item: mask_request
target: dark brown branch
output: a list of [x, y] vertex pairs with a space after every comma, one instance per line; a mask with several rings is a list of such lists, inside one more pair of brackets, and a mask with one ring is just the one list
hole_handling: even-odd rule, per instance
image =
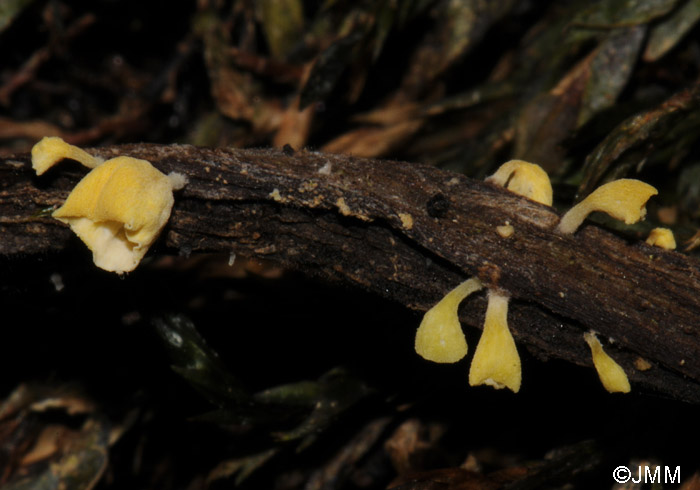
[[[165, 233], [165, 244], [181, 251], [223, 251], [264, 258], [317, 275], [357, 285], [417, 310], [425, 310], [459, 282], [476, 274], [486, 285], [503, 289], [512, 296], [509, 322], [517, 342], [541, 358], [560, 358], [582, 365], [592, 365], [582, 333], [591, 329], [598, 332], [602, 340], [615, 339], [606, 349], [622, 364], [635, 387], [684, 400], [700, 403], [700, 266], [693, 258], [621, 239], [594, 226], [586, 226], [572, 237], [554, 232], [559, 217], [553, 210], [494, 186], [423, 165], [302, 152], [291, 155], [275, 150], [213, 150], [182, 146], [130, 145], [93, 150], [106, 158], [124, 154], [148, 160], [165, 172], [176, 171], [189, 175], [190, 183], [177, 195], [174, 211]], [[58, 168], [40, 178], [33, 175], [26, 155], [0, 160], [0, 254], [10, 256], [66, 248], [71, 237], [68, 229], [53, 219], [31, 217], [41, 208], [61, 203], [82, 173]], [[483, 321], [485, 302], [483, 295], [464, 302], [462, 320], [476, 327]], [[512, 237], [502, 238], [495, 229], [507, 221], [516, 229]], [[639, 371], [641, 358], [653, 366]], [[412, 335], [416, 325], [407, 325], [406, 335]]]

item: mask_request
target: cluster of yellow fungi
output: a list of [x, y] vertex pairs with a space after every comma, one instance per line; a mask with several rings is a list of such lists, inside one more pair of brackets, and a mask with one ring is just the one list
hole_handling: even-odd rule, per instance
[[45, 137], [32, 148], [32, 163], [37, 175], [41, 175], [54, 165], [65, 159], [75, 160], [92, 170], [77, 184], [63, 205], [52, 213], [53, 217], [69, 226], [92, 252], [95, 265], [105, 270], [120, 273], [134, 270], [168, 221], [174, 201], [173, 191], [182, 188], [186, 182], [185, 176], [175, 173], [165, 175], [151, 165], [148, 161], [125, 156], [121, 156], [105, 161], [69, 144], [57, 137]]
[[[469, 382], [471, 386], [488, 385], [497, 389], [508, 388], [517, 394], [521, 386], [522, 374], [520, 358], [507, 322], [509, 296], [501, 290], [488, 289], [488, 301], [483, 330], [470, 367]], [[415, 351], [427, 360], [440, 363], [454, 363], [465, 357], [468, 351], [467, 343], [458, 318], [458, 305], [469, 295], [484, 288], [478, 278], [471, 278], [456, 287], [426, 313], [416, 333]], [[557, 231], [564, 234], [573, 234], [591, 212], [600, 211], [628, 224], [633, 224], [644, 218], [646, 202], [658, 191], [651, 186], [635, 179], [621, 179], [602, 185], [563, 215], [557, 227]], [[548, 206], [552, 205], [552, 187], [547, 173], [538, 165], [518, 160], [512, 160], [502, 165], [487, 181], [502, 186], [515, 193]], [[625, 372], [604, 350], [594, 332], [587, 332], [583, 338], [590, 348], [594, 366], [605, 389], [610, 392], [630, 392], [630, 386]], [[650, 235], [646, 243], [668, 249], [676, 248], [671, 230], [656, 228]], [[501, 227], [496, 231], [503, 237], [509, 236], [514, 232], [509, 224], [509, 233], [505, 235]]]
[[[126, 156], [121, 156], [105, 161], [55, 137], [45, 137], [32, 148], [32, 164], [38, 176], [64, 159], [74, 160], [91, 169], [72, 191], [64, 204], [51, 215], [69, 226], [92, 252], [95, 265], [105, 270], [121, 273], [134, 270], [160, 233], [169, 218], [174, 201], [173, 192], [186, 184], [185, 176], [174, 173], [165, 176], [147, 161]], [[507, 323], [509, 296], [503, 291], [490, 288], [483, 331], [475, 352], [469, 372], [469, 384], [473, 386], [485, 384], [497, 389], [508, 388], [514, 392], [519, 392], [522, 377], [520, 357]], [[426, 313], [416, 333], [415, 350], [425, 359], [439, 363], [455, 363], [466, 356], [469, 349], [458, 318], [458, 305], [468, 296], [482, 289], [484, 285], [476, 278], [471, 278], [456, 287]], [[630, 225], [644, 218], [646, 201], [658, 192], [651, 186], [634, 179], [620, 179], [601, 186], [562, 217], [557, 228], [560, 233], [573, 234], [591, 211], [601, 211]], [[518, 160], [513, 160], [504, 164], [486, 180], [539, 203], [552, 206], [552, 188], [547, 173], [538, 165]], [[605, 388], [611, 392], [630, 392], [630, 386], [624, 370], [607, 354], [594, 333], [590, 332], [583, 336], [591, 350], [594, 365]], [[671, 230], [657, 227], [651, 233], [646, 243], [668, 249], [676, 248]], [[508, 224], [499, 228], [498, 233], [504, 237], [512, 235], [513, 227]]]

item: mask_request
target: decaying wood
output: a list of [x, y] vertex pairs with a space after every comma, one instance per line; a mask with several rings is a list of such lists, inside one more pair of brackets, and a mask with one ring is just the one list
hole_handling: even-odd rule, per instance
[[[260, 257], [316, 275], [361, 287], [420, 311], [426, 310], [461, 281], [476, 274], [487, 286], [504, 290], [512, 296], [509, 323], [518, 344], [541, 358], [559, 358], [590, 367], [590, 354], [582, 336], [585, 331], [596, 330], [609, 353], [623, 365], [634, 388], [697, 403], [700, 397], [700, 266], [694, 258], [652, 247], [641, 242], [629, 243], [594, 226], [584, 226], [575, 236], [564, 236], [554, 231], [559, 218], [555, 211], [494, 186], [424, 165], [363, 159], [317, 153], [270, 150], [214, 150], [183, 146], [142, 145], [99, 148], [92, 152], [106, 158], [124, 154], [148, 160], [164, 172], [177, 171], [189, 176], [189, 184], [176, 195], [175, 209], [157, 250], [169, 247], [183, 253], [215, 250]], [[0, 160], [0, 254], [10, 256], [62, 249], [75, 244], [67, 227], [52, 219], [35, 217], [39, 209], [61, 204], [84, 171], [61, 165], [40, 178], [33, 174], [26, 154]], [[479, 328], [485, 312], [484, 294], [466, 300], [461, 311], [462, 322]], [[514, 227], [514, 234], [504, 239], [495, 228], [508, 222]], [[417, 325], [408, 325], [396, 335], [412, 335]], [[652, 366], [641, 371], [642, 359]]]

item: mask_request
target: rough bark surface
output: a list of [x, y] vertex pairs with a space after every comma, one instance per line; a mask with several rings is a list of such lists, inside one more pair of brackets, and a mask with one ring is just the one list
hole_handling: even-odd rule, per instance
[[[559, 217], [555, 211], [497, 187], [425, 165], [364, 159], [310, 152], [288, 152], [277, 150], [233, 150], [138, 144], [95, 149], [90, 152], [108, 159], [121, 154], [146, 159], [165, 172], [176, 171], [187, 175], [190, 183], [177, 194], [173, 213], [158, 247], [168, 246], [180, 252], [221, 251], [264, 258], [315, 275], [361, 287], [417, 310], [425, 311], [462, 280], [477, 275], [488, 287], [501, 289], [511, 296], [509, 323], [517, 344], [541, 358], [561, 358], [580, 365], [593, 366], [582, 333], [595, 329], [608, 352], [624, 367], [635, 389], [696, 403], [700, 402], [700, 264], [689, 256], [623, 240], [594, 226], [585, 226], [571, 237], [555, 232]], [[36, 217], [38, 210], [60, 204], [85, 172], [66, 163], [40, 177], [34, 176], [27, 154], [0, 159], [0, 254], [11, 257], [67, 248], [77, 243], [66, 226], [48, 217]], [[461, 311], [462, 322], [479, 328], [485, 312], [485, 294], [466, 300]], [[495, 228], [508, 222], [514, 227], [514, 235], [504, 239]], [[407, 325], [406, 335], [412, 335], [416, 325]], [[641, 358], [652, 366], [642, 370]]]

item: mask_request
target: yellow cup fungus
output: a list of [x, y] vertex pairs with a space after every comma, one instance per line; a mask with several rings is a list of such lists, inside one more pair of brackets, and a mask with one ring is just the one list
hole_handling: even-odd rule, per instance
[[102, 163], [82, 150], [66, 144], [59, 138], [45, 138], [32, 149], [33, 167], [40, 173], [64, 158], [76, 159], [92, 169], [75, 187], [62, 207], [53, 212], [53, 217], [69, 225], [93, 253], [94, 264], [103, 269], [120, 273], [134, 270], [162, 229], [169, 218], [174, 201], [173, 191], [185, 185], [185, 177], [179, 174], [165, 175], [152, 166], [148, 161], [125, 156], [117, 157]]
[[485, 180], [507, 188], [508, 190], [540, 203], [551, 206], [553, 201], [553, 193], [550, 181], [548, 175], [539, 165], [519, 160], [510, 160], [499, 167], [497, 171]]
[[454, 363], [466, 356], [468, 349], [467, 343], [459, 322], [458, 313], [458, 307], [463, 299], [482, 288], [481, 282], [476, 277], [465, 281], [451, 291], [436, 305], [426, 312], [416, 333], [415, 342], [415, 349], [418, 354], [427, 360], [439, 363]]
[[574, 233], [589, 214], [594, 211], [599, 211], [607, 213], [612, 217], [628, 224], [636, 223], [645, 217], [646, 213], [645, 205], [649, 198], [659, 193], [654, 187], [638, 180], [632, 179], [619, 179], [600, 186], [583, 200], [567, 212], [562, 218], [557, 228], [561, 233], [570, 234]]
[[604, 387], [608, 392], [612, 393], [616, 392], [629, 393], [631, 389], [628, 378], [622, 367], [618, 364], [604, 351], [602, 346], [595, 333], [591, 332], [584, 333], [584, 338], [591, 350], [594, 365], [597, 371], [599, 377]]
[[674, 250], [676, 247], [676, 242], [673, 233], [670, 229], [661, 227], [652, 229], [646, 241], [646, 243], [652, 246], [656, 246], [668, 250]]
[[508, 388], [516, 393], [520, 390], [522, 376], [521, 363], [514, 340], [508, 328], [507, 319], [509, 297], [497, 291], [489, 290], [487, 308], [483, 332], [476, 349], [469, 373], [469, 385], [474, 386], [485, 384], [497, 389]]

